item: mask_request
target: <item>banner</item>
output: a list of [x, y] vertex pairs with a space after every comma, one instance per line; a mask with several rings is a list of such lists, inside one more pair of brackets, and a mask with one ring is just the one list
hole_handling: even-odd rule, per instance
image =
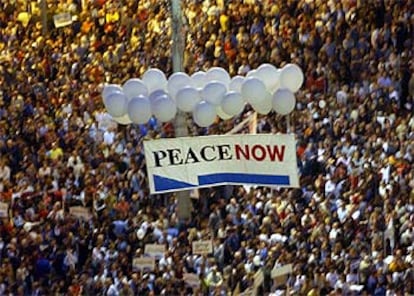
[[151, 194], [187, 190], [222, 185], [234, 185], [247, 184], [263, 186], [299, 187], [297, 168], [295, 137], [291, 134], [282, 134], [278, 135], [268, 134], [259, 134], [255, 135], [230, 135], [174, 138], [144, 141], [144, 147]]
[[193, 241], [192, 246], [192, 250], [193, 254], [197, 254], [201, 255], [210, 254], [213, 252], [213, 245], [211, 240], [205, 240], [203, 241]]

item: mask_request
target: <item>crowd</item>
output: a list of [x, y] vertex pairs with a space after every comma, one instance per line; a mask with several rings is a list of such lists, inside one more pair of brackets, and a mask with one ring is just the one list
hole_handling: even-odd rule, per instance
[[[203, 189], [193, 201], [192, 220], [178, 219], [176, 195], [149, 195], [142, 144], [143, 139], [174, 136], [171, 123], [161, 124], [153, 120], [142, 126], [119, 126], [105, 114], [100, 94], [104, 83], [122, 83], [132, 77], [140, 77], [148, 67], [158, 67], [168, 74], [172, 71], [170, 46], [171, 24], [169, 1], [145, 0], [46, 1], [48, 11], [46, 27], [35, 1], [5, 0], [0, 2], [0, 185], [2, 207], [0, 211], [0, 295], [215, 295], [242, 294], [254, 285], [256, 271], [263, 270], [264, 282], [253, 294], [261, 295], [414, 295], [414, 58], [414, 1], [383, 0], [369, 1], [345, 0], [285, 0], [242, 1], [184, 0], [183, 6], [187, 38], [184, 61], [185, 71], [190, 73], [216, 66], [224, 67], [233, 75], [242, 75], [266, 62], [280, 67], [287, 62], [297, 63], [305, 72], [305, 84], [297, 95], [298, 106], [291, 116], [292, 128], [297, 138], [297, 154], [301, 189], [287, 189], [238, 186]], [[132, 259], [143, 256], [146, 244], [165, 244], [165, 253], [158, 257], [153, 269], [137, 270]], [[274, 133], [286, 131], [285, 121], [275, 114], [258, 117], [257, 132]], [[224, 133], [243, 119], [242, 115], [234, 120], [220, 121], [208, 129], [200, 129], [190, 125], [188, 131], [194, 135]], [[192, 254], [191, 242], [212, 239], [213, 253], [205, 255]], [[292, 264], [292, 273], [283, 281], [272, 279], [272, 269]], [[62, 11], [72, 14], [72, 24], [57, 28], [52, 17]], [[82, 218], [69, 212], [75, 206], [86, 208], [91, 213]], [[196, 283], [185, 280], [187, 274], [196, 274], [199, 279]]]

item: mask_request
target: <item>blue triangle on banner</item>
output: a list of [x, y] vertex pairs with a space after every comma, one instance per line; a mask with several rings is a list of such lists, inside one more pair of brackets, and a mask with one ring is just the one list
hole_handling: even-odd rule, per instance
[[153, 175], [154, 185], [156, 191], [162, 191], [175, 189], [179, 189], [186, 188], [190, 189], [197, 186], [192, 184], [168, 178], [157, 175]]

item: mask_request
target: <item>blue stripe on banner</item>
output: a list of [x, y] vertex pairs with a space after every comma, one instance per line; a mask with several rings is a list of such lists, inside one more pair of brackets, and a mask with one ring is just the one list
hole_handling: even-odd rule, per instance
[[272, 185], [290, 185], [290, 179], [288, 175], [274, 175], [252, 174], [228, 173], [220, 173], [216, 174], [203, 175], [198, 177], [199, 185], [205, 185], [221, 183], [238, 183], [249, 184]]
[[180, 181], [175, 180], [170, 178], [163, 177], [158, 175], [153, 175], [154, 185], [155, 190], [158, 191], [163, 191], [175, 189], [179, 189], [196, 187], [196, 185]]

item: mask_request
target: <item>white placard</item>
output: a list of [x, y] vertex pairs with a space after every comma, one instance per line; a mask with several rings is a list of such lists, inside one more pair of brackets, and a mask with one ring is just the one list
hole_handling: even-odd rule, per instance
[[54, 24], [56, 28], [64, 27], [72, 24], [72, 17], [70, 13], [64, 12], [66, 13], [60, 13], [53, 16]]
[[271, 272], [271, 276], [274, 280], [274, 278], [286, 275], [292, 273], [293, 269], [293, 265], [291, 264], [287, 264], [280, 267], [274, 267], [272, 271]]
[[144, 254], [154, 258], [159, 259], [164, 256], [166, 249], [165, 245], [159, 244], [147, 244], [145, 245]]
[[256, 135], [229, 135], [194, 137], [185, 137], [144, 141], [145, 154], [149, 180], [150, 192], [154, 194], [222, 185], [245, 184], [265, 186], [294, 187], [299, 187], [296, 153], [295, 137], [291, 134], [258, 134]]
[[133, 259], [133, 263], [132, 265], [134, 270], [151, 270], [151, 271], [155, 269], [155, 259], [151, 257], [137, 257]]
[[193, 254], [197, 254], [202, 255], [211, 254], [213, 251], [213, 245], [211, 240], [204, 240], [202, 241], [193, 241], [192, 246], [192, 250]]
[[91, 218], [92, 220], [92, 215], [89, 210], [88, 208], [80, 206], [74, 206], [69, 208], [69, 213], [74, 216], [78, 218], [83, 219], [88, 222]]
[[0, 218], [8, 218], [9, 216], [8, 212], [9, 206], [7, 203], [1, 202], [0, 203]]
[[200, 286], [200, 280], [198, 275], [193, 273], [184, 273], [183, 278], [185, 283], [189, 285], [190, 287], [195, 288], [199, 288]]

